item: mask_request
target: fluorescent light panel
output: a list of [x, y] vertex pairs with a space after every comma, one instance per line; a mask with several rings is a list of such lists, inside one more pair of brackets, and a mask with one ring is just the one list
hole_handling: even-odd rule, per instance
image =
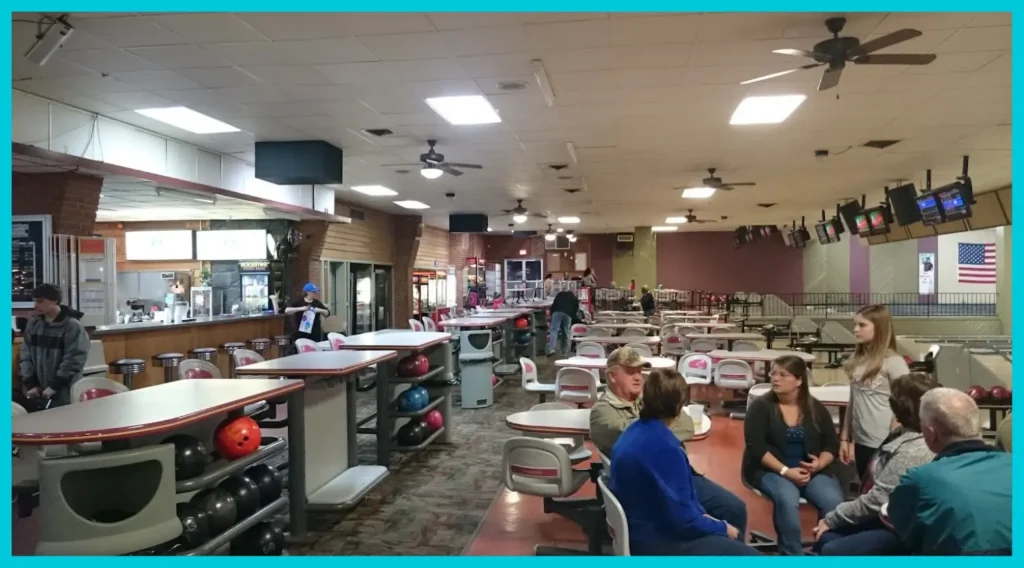
[[670, 232], [678, 230], [678, 226], [668, 225], [670, 226], [656, 226], [652, 227], [652, 232]]
[[564, 217], [557, 217], [557, 221], [562, 224], [576, 224], [580, 223], [580, 218], [575, 216], [568, 216]]
[[175, 107], [142, 109], [134, 111], [140, 114], [175, 127], [197, 134], [206, 134], [239, 132], [239, 129], [218, 120], [185, 107]]
[[715, 188], [705, 187], [694, 187], [685, 189], [682, 194], [682, 198], [695, 199], [709, 198], [716, 192]]
[[394, 204], [407, 209], [427, 209], [430, 207], [428, 205], [418, 201], [410, 200], [404, 201], [395, 201]]
[[394, 196], [398, 193], [389, 188], [379, 185], [362, 185], [358, 186], [352, 186], [350, 190], [370, 196]]
[[776, 124], [783, 123], [806, 99], [806, 95], [779, 95], [777, 96], [755, 96], [744, 99], [735, 110], [730, 120], [730, 125]]
[[458, 96], [429, 98], [425, 101], [433, 110], [449, 123], [453, 125], [475, 125], [500, 123], [501, 119], [488, 101], [482, 96], [475, 95], [471, 96]]
[[670, 225], [683, 224], [687, 223], [687, 218], [684, 216], [680, 216], [678, 217], [669, 217], [665, 219], [665, 223]]

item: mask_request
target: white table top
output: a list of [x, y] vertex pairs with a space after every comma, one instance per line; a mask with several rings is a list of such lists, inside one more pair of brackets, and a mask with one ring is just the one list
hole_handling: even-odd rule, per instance
[[[597, 358], [575, 356], [565, 359], [555, 360], [554, 365], [558, 367], [576, 367], [586, 369], [604, 369], [607, 365], [607, 358]], [[677, 364], [674, 359], [661, 357], [644, 357], [644, 360], [651, 364], [651, 368], [658, 369], [674, 368]]]
[[176, 430], [193, 423], [267, 399], [279, 397], [304, 388], [305, 381], [290, 379], [197, 379], [176, 381], [64, 406], [12, 418], [12, 444], [17, 445], [45, 445], [96, 442], [129, 439]]
[[663, 316], [678, 316], [701, 315], [705, 315], [705, 312], [701, 310], [665, 310], [658, 313]]
[[691, 333], [686, 335], [687, 338], [692, 339], [745, 340], [755, 340], [764, 339], [764, 336], [758, 333], [724, 332], [720, 332], [718, 333]]
[[510, 318], [491, 316], [474, 315], [469, 317], [455, 318], [437, 323], [439, 327], [450, 327], [454, 328], [473, 327], [479, 328], [484, 327], [498, 327]]
[[534, 308], [524, 307], [502, 307], [504, 308], [486, 309], [478, 309], [470, 315], [481, 314], [528, 314], [533, 312]]
[[592, 342], [600, 344], [619, 344], [636, 343], [646, 345], [657, 345], [661, 342], [661, 338], [656, 336], [643, 336], [639, 337], [633, 336], [593, 337], [588, 336], [577, 336], [572, 338], [574, 342]]
[[[506, 417], [506, 425], [512, 429], [524, 432], [543, 434], [583, 436], [589, 435], [589, 419], [590, 409], [559, 409], [557, 410], [542, 410], [521, 412], [512, 414]], [[707, 437], [710, 432], [712, 423], [710, 418], [705, 413], [701, 424], [695, 430], [694, 440], [699, 440]]]
[[407, 351], [419, 351], [451, 340], [451, 334], [439, 332], [389, 331], [383, 333], [379, 331], [351, 336], [345, 339], [345, 343], [339, 346], [339, 350], [384, 350]]
[[841, 384], [836, 385], [816, 386], [810, 387], [810, 394], [827, 406], [844, 406], [848, 404], [850, 395], [850, 390], [849, 385]]
[[495, 319], [502, 323], [516, 318], [519, 314], [500, 312], [488, 312], [484, 313], [467, 314], [462, 318], [457, 319]]
[[603, 310], [595, 313], [598, 315], [605, 315], [618, 317], [621, 316], [636, 316], [643, 317], [643, 313], [635, 311], [622, 311]]
[[284, 357], [236, 368], [236, 373], [243, 375], [261, 375], [294, 377], [321, 376], [337, 376], [351, 374], [375, 364], [397, 357], [397, 351], [313, 351]]
[[611, 329], [639, 329], [650, 330], [659, 329], [655, 325], [643, 323], [597, 323], [587, 326], [589, 327]]
[[733, 329], [737, 327], [736, 324], [716, 322], [669, 322], [665, 325], [672, 325], [680, 327], [686, 327], [710, 329], [714, 328]]
[[749, 362], [771, 362], [780, 357], [788, 355], [794, 355], [809, 363], [815, 361], [816, 357], [801, 351], [775, 350], [764, 349], [759, 351], [742, 352], [723, 350], [713, 350], [707, 354], [713, 359], [736, 359]]
[[722, 317], [717, 315], [693, 314], [691, 315], [667, 315], [662, 319], [669, 320], [707, 320], [714, 319]]

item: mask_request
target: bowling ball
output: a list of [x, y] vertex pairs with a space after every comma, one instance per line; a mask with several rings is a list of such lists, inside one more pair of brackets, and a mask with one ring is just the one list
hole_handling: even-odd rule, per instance
[[411, 412], [417, 410], [419, 407], [419, 398], [417, 394], [413, 389], [409, 389], [400, 394], [398, 398], [398, 404], [399, 410], [406, 412]]
[[424, 416], [423, 421], [426, 424], [430, 431], [435, 431], [443, 426], [443, 417], [439, 411], [435, 409], [430, 411]]
[[175, 448], [174, 456], [175, 460], [175, 476], [178, 481], [190, 479], [201, 475], [205, 470], [209, 457], [203, 443], [196, 438], [188, 435], [174, 435], [166, 439], [161, 443], [168, 444], [173, 444]]
[[235, 502], [238, 517], [241, 519], [247, 518], [260, 509], [260, 498], [259, 489], [254, 481], [243, 475], [232, 475], [216, 486], [230, 495]]
[[1012, 392], [1008, 389], [1002, 386], [995, 386], [990, 389], [988, 393], [993, 402], [1000, 403], [1009, 403], [1012, 399]]
[[499, 380], [497, 376], [496, 375], [492, 375], [492, 386], [496, 386]]
[[272, 522], [262, 522], [253, 526], [231, 542], [230, 551], [232, 555], [249, 556], [280, 556], [284, 550], [285, 538], [283, 530]]
[[423, 354], [414, 354], [405, 357], [400, 360], [397, 365], [397, 372], [400, 377], [413, 378], [425, 375], [429, 370], [429, 361]]
[[237, 509], [234, 499], [224, 490], [217, 488], [209, 488], [196, 493], [189, 502], [206, 513], [209, 527], [209, 536], [215, 536], [223, 532], [235, 524], [238, 520]]
[[209, 522], [205, 511], [190, 503], [178, 503], [176, 506], [176, 512], [182, 526], [183, 531], [181, 536], [181, 540], [189, 548], [194, 548], [206, 542], [209, 537]]
[[979, 403], [984, 400], [988, 398], [988, 392], [982, 387], [975, 385], [969, 387], [965, 392], [973, 399]]
[[408, 390], [413, 391], [418, 403], [416, 409], [421, 409], [425, 407], [429, 404], [430, 400], [430, 396], [428, 391], [424, 387], [420, 386], [416, 386]]
[[420, 427], [420, 423], [416, 421], [411, 421], [403, 426], [398, 430], [396, 437], [399, 444], [405, 446], [414, 446], [423, 442], [424, 430]]
[[520, 317], [515, 319], [514, 323], [514, 327], [518, 329], [525, 329], [529, 327], [529, 323], [528, 319], [524, 317]]
[[245, 470], [244, 475], [253, 481], [257, 486], [259, 493], [261, 507], [266, 506], [280, 498], [282, 493], [283, 483], [282, 477], [276, 469], [266, 464], [256, 464]]
[[517, 343], [522, 344], [529, 344], [532, 340], [532, 333], [528, 332], [518, 332], [516, 335], [516, 339]]
[[249, 417], [243, 417], [227, 419], [219, 425], [215, 434], [215, 446], [221, 457], [229, 461], [241, 458], [258, 450], [261, 442], [261, 432], [257, 423]]

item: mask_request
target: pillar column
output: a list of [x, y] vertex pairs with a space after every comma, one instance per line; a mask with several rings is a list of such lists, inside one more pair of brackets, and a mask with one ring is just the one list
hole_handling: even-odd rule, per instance
[[50, 215], [52, 219], [52, 229], [54, 234], [81, 236], [92, 236], [98, 208], [103, 181], [101, 177], [72, 172], [29, 174], [16, 172], [12, 174], [12, 215]]
[[408, 321], [412, 316], [413, 303], [412, 294], [412, 278], [413, 266], [418, 253], [423, 228], [422, 217], [409, 215], [394, 216], [395, 244], [394, 287], [394, 309], [393, 320], [396, 328], [403, 329], [408, 328]]
[[636, 227], [633, 232], [634, 238], [632, 250], [625, 253], [617, 242], [613, 256], [611, 280], [620, 288], [628, 288], [630, 280], [635, 280], [638, 291], [643, 285], [653, 289], [658, 286], [657, 271], [657, 247], [656, 236], [650, 227]]

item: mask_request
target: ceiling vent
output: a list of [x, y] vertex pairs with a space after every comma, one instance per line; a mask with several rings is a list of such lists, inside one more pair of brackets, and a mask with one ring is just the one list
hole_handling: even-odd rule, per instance
[[363, 130], [365, 133], [378, 137], [390, 136], [394, 133], [389, 129], [383, 128], [381, 129], [367, 129]]
[[582, 190], [579, 188], [563, 188], [563, 191], [570, 194], [574, 194], [579, 192]]
[[557, 176], [557, 179], [560, 180], [564, 181], [568, 181], [573, 179], [573, 176]]
[[552, 164], [548, 166], [548, 167], [556, 171], [560, 171], [567, 168], [569, 166], [566, 164]]
[[762, 208], [769, 208], [773, 207], [778, 204], [774, 203], [759, 203], [756, 205]]
[[523, 90], [527, 88], [527, 83], [523, 81], [511, 80], [509, 81], [498, 81], [497, 86], [500, 91], [519, 91]]
[[872, 140], [867, 142], [862, 145], [864, 147], [878, 149], [882, 150], [892, 146], [902, 141], [900, 140]]

